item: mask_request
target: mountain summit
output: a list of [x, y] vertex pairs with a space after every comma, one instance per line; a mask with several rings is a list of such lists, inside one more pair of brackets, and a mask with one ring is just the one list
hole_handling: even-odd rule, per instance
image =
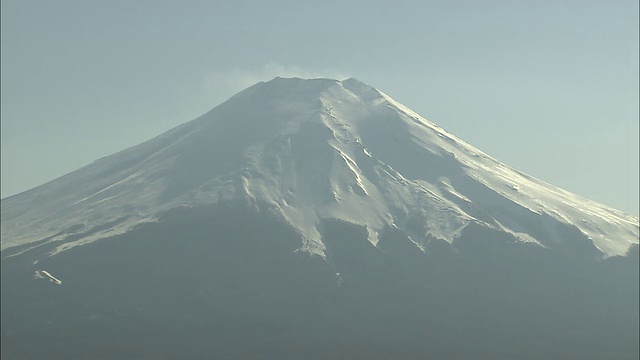
[[321, 358], [448, 358], [638, 358], [638, 218], [567, 192], [517, 171], [463, 141], [374, 88], [357, 80], [278, 78], [249, 87], [202, 116], [143, 143], [97, 161], [67, 175], [1, 201], [2, 358]]
[[372, 244], [376, 245], [379, 232], [386, 227], [398, 228], [408, 233], [419, 249], [426, 250], [429, 239], [439, 239], [452, 243], [466, 227], [481, 227], [506, 233], [516, 241], [572, 251], [566, 239], [567, 233], [601, 257], [625, 254], [631, 245], [638, 242], [638, 219], [529, 177], [499, 162], [412, 111], [382, 92], [353, 78], [342, 81], [323, 79], [276, 78], [248, 88], [203, 116], [144, 143], [103, 159], [44, 185], [2, 201], [2, 250], [25, 245], [55, 243], [58, 251], [101, 238], [123, 233], [141, 223], [155, 221], [165, 212], [180, 206], [193, 206], [239, 200], [258, 208], [274, 212], [300, 233], [305, 240], [301, 250], [324, 256], [324, 247], [317, 227], [322, 218], [338, 219], [366, 227]]

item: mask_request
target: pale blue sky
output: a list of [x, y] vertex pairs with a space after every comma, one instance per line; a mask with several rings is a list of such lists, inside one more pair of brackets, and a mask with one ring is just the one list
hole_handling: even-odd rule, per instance
[[205, 112], [254, 81], [267, 80], [275, 76], [355, 77], [380, 89], [461, 138], [510, 165], [539, 179], [638, 216], [638, 96], [638, 0], [513, 1], [162, 1], [157, 0], [115, 1], [29, 1], [1, 0], [1, 194], [3, 198], [49, 181], [95, 160], [148, 139]]

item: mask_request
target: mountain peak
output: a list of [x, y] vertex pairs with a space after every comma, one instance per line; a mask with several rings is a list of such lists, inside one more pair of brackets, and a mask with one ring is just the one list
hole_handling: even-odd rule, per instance
[[371, 244], [377, 244], [379, 232], [396, 227], [410, 234], [420, 249], [427, 249], [431, 238], [453, 243], [468, 226], [477, 226], [505, 233], [514, 241], [567, 250], [575, 240], [603, 257], [625, 254], [630, 245], [638, 242], [638, 219], [541, 182], [510, 168], [444, 130], [373, 87], [353, 78], [347, 80], [278, 78], [249, 87], [196, 120], [182, 125], [156, 138], [96, 162], [56, 180], [2, 202], [2, 250], [36, 241], [60, 241], [59, 251], [120, 232], [125, 232], [143, 222], [154, 221], [163, 214], [177, 207], [207, 205], [223, 202], [238, 202], [277, 214], [306, 239], [302, 250], [325, 256], [319, 225], [324, 219], [336, 219], [366, 227]]
[[296, 94], [298, 98], [315, 97], [332, 89], [338, 92], [337, 96], [345, 96], [339, 93], [339, 89], [344, 89], [349, 91], [359, 97], [363, 97], [368, 99], [381, 97], [380, 92], [373, 87], [352, 77], [340, 81], [335, 79], [327, 78], [310, 78], [308, 79], [296, 77], [276, 77], [269, 81], [258, 84], [260, 89], [257, 92], [262, 94], [267, 93], [270, 98], [281, 98], [285, 95]]
[[486, 155], [376, 89], [357, 80], [278, 78], [250, 87], [204, 115], [144, 143], [102, 159], [51, 182], [1, 201], [2, 287], [2, 357], [59, 359], [101, 357], [254, 358], [262, 353], [277, 358], [389, 358], [475, 358], [479, 352], [498, 358], [638, 358], [638, 219], [531, 178]]

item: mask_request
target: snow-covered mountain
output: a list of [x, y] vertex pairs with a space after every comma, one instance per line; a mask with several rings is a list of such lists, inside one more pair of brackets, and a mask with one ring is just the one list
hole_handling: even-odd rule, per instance
[[[2, 201], [2, 337], [6, 356], [81, 358], [89, 354], [152, 357], [186, 354], [149, 328], [159, 328], [181, 341], [197, 343], [187, 357], [257, 357], [248, 352], [275, 348], [273, 358], [300, 358], [309, 347], [319, 352], [304, 358], [389, 357], [423, 358], [426, 352], [436, 357], [467, 358], [478, 351], [502, 358], [581, 358], [593, 352], [631, 358], [637, 355], [637, 280], [638, 218], [567, 192], [515, 170], [461, 140], [376, 89], [357, 80], [279, 78], [250, 87], [204, 115], [144, 143], [99, 160], [65, 176]], [[145, 334], [133, 336], [122, 329], [140, 327]], [[463, 336], [469, 348], [453, 351]], [[76, 353], [61, 344], [80, 344]], [[34, 353], [27, 353], [35, 342], [41, 347]], [[249, 335], [255, 348], [243, 343]], [[291, 348], [291, 337], [301, 348]]]
[[29, 244], [57, 243], [57, 251], [124, 232], [141, 223], [153, 221], [172, 208], [207, 204], [239, 199], [276, 213], [303, 235], [305, 243], [301, 250], [324, 256], [324, 246], [317, 228], [320, 218], [331, 218], [366, 226], [370, 242], [375, 245], [380, 231], [389, 225], [408, 232], [419, 249], [426, 251], [430, 237], [453, 242], [465, 227], [474, 224], [511, 234], [516, 241], [529, 242], [548, 248], [565, 247], [563, 232], [572, 231], [597, 248], [599, 256], [623, 255], [639, 239], [638, 219], [537, 180], [501, 163], [412, 111], [382, 92], [355, 79], [340, 81], [325, 79], [304, 80], [277, 78], [269, 82], [256, 84], [199, 118], [176, 128], [156, 138], [108, 157], [30, 191], [2, 200], [2, 250]]

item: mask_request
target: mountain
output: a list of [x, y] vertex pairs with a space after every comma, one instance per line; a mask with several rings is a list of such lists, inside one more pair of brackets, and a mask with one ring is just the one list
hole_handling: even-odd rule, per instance
[[144, 143], [102, 159], [58, 179], [2, 201], [2, 357], [83, 358], [90, 354], [108, 358], [240, 357], [257, 358], [465, 358], [481, 356], [489, 358], [638, 358], [638, 218], [549, 185], [511, 168], [452, 135], [376, 89], [356, 80], [278, 78], [250, 87], [204, 115]]

